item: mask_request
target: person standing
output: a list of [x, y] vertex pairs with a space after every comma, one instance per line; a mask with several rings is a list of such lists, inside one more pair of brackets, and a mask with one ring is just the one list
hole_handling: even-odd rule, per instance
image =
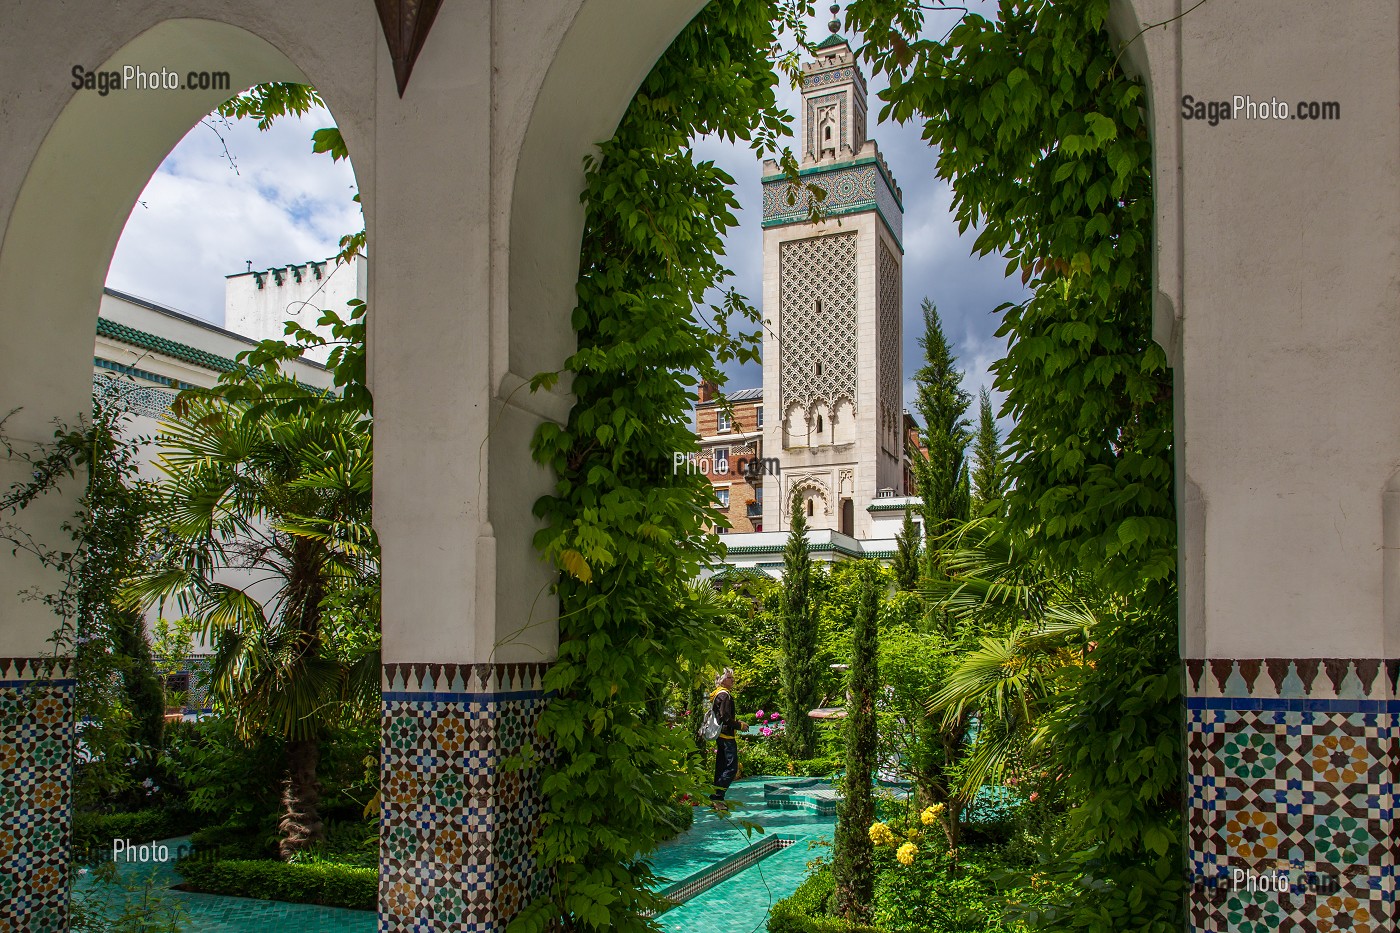
[[738, 768], [737, 733], [744, 727], [736, 718], [736, 709], [733, 695], [734, 675], [732, 669], [725, 668], [716, 680], [716, 688], [712, 695], [712, 716], [719, 725], [719, 733], [716, 738], [715, 789], [711, 796], [711, 801], [718, 802], [724, 801], [728, 788], [737, 776]]

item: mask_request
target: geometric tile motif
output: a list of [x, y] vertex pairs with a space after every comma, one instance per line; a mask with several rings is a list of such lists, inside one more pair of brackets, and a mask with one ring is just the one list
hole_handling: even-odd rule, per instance
[[[887, 173], [873, 162], [849, 166], [837, 165], [802, 175], [803, 184], [813, 184], [823, 189], [827, 195], [819, 204], [822, 215], [831, 217], [877, 208], [898, 243], [902, 238], [903, 208], [887, 180]], [[763, 221], [765, 227], [807, 221], [811, 208], [811, 194], [806, 187], [795, 188], [784, 175], [766, 179], [763, 185]], [[788, 203], [789, 196], [793, 196], [793, 203]]]
[[63, 666], [54, 666], [52, 659], [0, 659], [0, 929], [44, 933], [68, 929], [69, 864], [72, 775], [74, 740], [74, 683]]
[[[1264, 663], [1212, 661], [1216, 690], [1244, 668], [1265, 695], [1203, 696], [1205, 665], [1189, 673], [1186, 735], [1189, 870], [1196, 885], [1191, 904], [1191, 929], [1200, 933], [1258, 933], [1281, 929], [1323, 933], [1380, 933], [1397, 929], [1397, 866], [1400, 847], [1393, 830], [1400, 746], [1396, 728], [1400, 705], [1390, 699], [1363, 699], [1315, 698], [1278, 697], [1279, 687], [1303, 670], [1305, 676], [1329, 666], [1313, 662], [1276, 662], [1270, 675]], [[1350, 691], [1356, 666], [1333, 664], [1327, 680]], [[1361, 662], [1362, 675], [1374, 673], [1379, 662]], [[1387, 693], [1376, 679], [1373, 697]]]
[[[400, 687], [383, 693], [381, 846], [379, 930], [383, 933], [455, 931], [500, 931], [531, 899], [548, 892], [548, 877], [539, 870], [531, 846], [543, 809], [535, 768], [506, 767], [504, 761], [536, 743], [538, 719], [546, 700], [541, 684], [543, 665], [385, 665], [385, 681]], [[460, 683], [515, 688], [495, 691], [445, 691], [436, 688]]]

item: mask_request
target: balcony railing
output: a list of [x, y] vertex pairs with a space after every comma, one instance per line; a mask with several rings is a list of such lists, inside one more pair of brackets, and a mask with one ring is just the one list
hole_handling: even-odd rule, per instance
[[748, 503], [746, 510], [746, 517], [750, 519], [758, 519], [762, 517], [762, 503]]

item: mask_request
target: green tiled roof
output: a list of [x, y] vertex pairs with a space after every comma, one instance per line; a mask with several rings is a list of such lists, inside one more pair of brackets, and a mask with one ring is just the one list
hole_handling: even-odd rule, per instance
[[815, 48], [820, 49], [826, 48], [840, 44], [848, 44], [846, 39], [837, 34], [833, 34], [815, 46]]
[[218, 372], [228, 372], [240, 368], [234, 361], [179, 342], [156, 336], [140, 330], [99, 317], [97, 321], [97, 335], [155, 352]]

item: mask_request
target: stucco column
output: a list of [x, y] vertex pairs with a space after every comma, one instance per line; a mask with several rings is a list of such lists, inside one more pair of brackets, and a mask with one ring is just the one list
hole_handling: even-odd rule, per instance
[[1187, 812], [1192, 932], [1308, 930], [1378, 933], [1396, 929], [1396, 846], [1393, 821], [1397, 749], [1396, 650], [1400, 645], [1400, 529], [1389, 502], [1400, 453], [1400, 132], [1397, 16], [1393, 0], [1349, 3], [1345, 15], [1302, 0], [1200, 5], [1164, 0], [1116, 3], [1114, 32], [1126, 41], [1150, 24], [1185, 15], [1136, 39], [1123, 56], [1149, 83], [1153, 121], [1157, 225], [1155, 334], [1175, 366], [1182, 642], [1186, 694]]

